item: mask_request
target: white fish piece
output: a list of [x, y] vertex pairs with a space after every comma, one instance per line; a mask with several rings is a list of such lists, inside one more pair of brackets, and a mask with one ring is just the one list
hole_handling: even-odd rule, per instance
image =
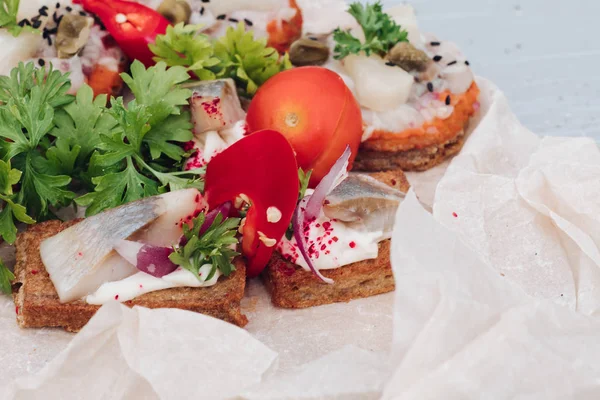
[[388, 66], [382, 58], [375, 56], [349, 55], [343, 61], [346, 70], [354, 82], [357, 99], [360, 105], [375, 111], [386, 111], [394, 109], [407, 102], [414, 82], [414, 77], [410, 74], [402, 69], [394, 66]]
[[241, 106], [234, 81], [231, 79], [221, 79], [223, 80], [204, 81], [197, 83], [190, 87], [193, 92], [190, 101], [192, 116], [192, 120], [194, 127], [194, 134], [199, 135], [207, 131], [216, 131], [230, 127], [240, 120], [245, 119], [245, 113]]
[[150, 242], [156, 245], [169, 245], [178, 240], [181, 234], [182, 216], [186, 213], [194, 213], [200, 194], [196, 189], [185, 189], [132, 202], [88, 218], [77, 224], [42, 242], [40, 246], [40, 255], [62, 303], [73, 301], [92, 293], [105, 282], [120, 280], [138, 272], [136, 268], [123, 259], [114, 251], [114, 247], [120, 240], [133, 238]]
[[398, 207], [404, 198], [405, 194], [365, 174], [350, 173], [348, 177], [337, 186], [332, 192], [327, 195], [323, 209], [324, 214], [329, 218], [344, 222], [355, 229], [370, 232], [382, 231], [386, 238], [392, 233], [395, 213]]

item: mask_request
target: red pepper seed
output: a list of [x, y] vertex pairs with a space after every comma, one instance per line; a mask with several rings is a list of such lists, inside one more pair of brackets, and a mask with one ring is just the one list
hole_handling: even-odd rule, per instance
[[334, 242], [338, 242], [338, 240], [339, 240], [337, 236], [333, 236], [335, 237], [332, 237], [332, 239]]
[[350, 249], [351, 248], [355, 248], [356, 247], [356, 243], [353, 241], [352, 240], [349, 244]]
[[396, 185], [397, 183], [398, 182], [394, 179], [391, 180], [392, 185]]
[[31, 274], [35, 275], [39, 272], [37, 270], [33, 270], [32, 269]]
[[457, 218], [458, 216], [459, 215], [455, 212], [452, 213], [453, 217]]
[[119, 299], [119, 295], [117, 295], [119, 294], [115, 295], [115, 300], [118, 300]]

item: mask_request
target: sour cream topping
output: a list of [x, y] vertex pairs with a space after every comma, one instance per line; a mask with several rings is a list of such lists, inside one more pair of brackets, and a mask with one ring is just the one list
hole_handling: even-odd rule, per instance
[[[319, 217], [308, 225], [308, 230], [305, 230], [305, 237], [308, 237], [308, 253], [315, 268], [319, 270], [324, 269], [334, 269], [360, 261], [378, 258], [378, 243], [391, 237], [382, 231], [370, 231], [351, 226], [335, 219], [330, 219], [321, 211]], [[295, 238], [288, 239], [284, 236], [277, 245], [277, 250], [284, 258], [308, 271], [309, 267], [299, 251]], [[313, 191], [307, 190], [307, 195]]]
[[97, 289], [95, 293], [87, 296], [85, 300], [88, 304], [97, 305], [101, 305], [113, 300], [121, 302], [129, 301], [141, 295], [155, 291], [179, 287], [190, 287], [194, 288], [214, 286], [221, 275], [219, 268], [210, 280], [203, 280], [209, 275], [212, 268], [212, 264], [205, 264], [199, 270], [200, 280], [190, 271], [180, 267], [172, 273], [160, 278], [154, 277], [144, 272], [139, 272], [127, 278], [117, 281], [105, 283]]

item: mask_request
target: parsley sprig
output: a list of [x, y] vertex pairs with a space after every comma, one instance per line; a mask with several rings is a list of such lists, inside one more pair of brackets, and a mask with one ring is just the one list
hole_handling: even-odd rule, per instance
[[136, 97], [126, 105], [122, 98], [112, 99], [108, 114], [117, 122], [113, 130], [101, 132], [97, 149], [91, 157], [89, 170], [98, 175], [91, 179], [95, 190], [77, 199], [77, 204], [88, 207], [85, 214], [93, 215], [106, 209], [115, 207], [125, 203], [168, 191], [192, 187], [202, 189], [204, 183], [199, 179], [197, 170], [180, 172], [184, 151], [179, 144], [192, 140], [191, 125], [189, 113], [180, 110], [187, 103], [192, 91], [176, 87], [178, 84], [187, 80], [189, 76], [183, 67], [166, 68], [166, 64], [161, 62], [147, 69], [137, 60], [131, 65], [131, 75], [123, 74], [123, 79]]
[[408, 33], [392, 20], [389, 15], [383, 12], [381, 3], [378, 0], [376, 3], [364, 5], [358, 1], [351, 4], [348, 11], [357, 21], [362, 28], [366, 40], [362, 42], [351, 34], [349, 30], [345, 31], [338, 28], [334, 31], [334, 39], [336, 43], [334, 50], [336, 59], [342, 59], [351, 54], [359, 54], [363, 52], [368, 56], [375, 54], [383, 56], [397, 43], [408, 40]]
[[[185, 240], [185, 244], [176, 249], [169, 257], [172, 262], [192, 272], [199, 280], [206, 281], [211, 280], [218, 268], [224, 276], [228, 276], [236, 269], [231, 260], [240, 253], [232, 249], [232, 245], [238, 244], [238, 239], [235, 237], [241, 220], [238, 218], [228, 218], [224, 219], [220, 213], [216, 216], [209, 228], [205, 232], [200, 233], [202, 227], [206, 218], [206, 214], [202, 213], [193, 220], [193, 228], [190, 229], [187, 225], [183, 226]], [[213, 264], [211, 270], [207, 277], [200, 277], [199, 272], [200, 268], [207, 263]]]
[[244, 23], [240, 22], [236, 27], [229, 27], [224, 36], [215, 41], [206, 35], [198, 32], [200, 26], [179, 24], [173, 27], [169, 27], [164, 35], [157, 36], [155, 44], [149, 47], [156, 56], [155, 60], [164, 62], [169, 66], [184, 66], [200, 80], [206, 80], [218, 78], [231, 78], [235, 80], [242, 93], [251, 97], [264, 82], [274, 75], [292, 67], [287, 54], [281, 58], [276, 49], [267, 46], [267, 39], [255, 39], [252, 31], [246, 31]]

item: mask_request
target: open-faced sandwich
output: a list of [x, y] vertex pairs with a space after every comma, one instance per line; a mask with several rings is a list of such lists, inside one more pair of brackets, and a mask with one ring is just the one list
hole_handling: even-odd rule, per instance
[[[403, 9], [384, 14], [379, 4], [347, 8], [332, 0], [330, 20], [316, 23], [314, 3], [289, 0], [242, 1], [188, 0], [168, 1], [82, 0], [20, 4], [18, 0], [2, 0], [0, 38], [8, 49], [0, 78], [0, 236], [10, 244], [17, 242], [14, 274], [0, 262], [0, 289], [14, 296], [18, 324], [23, 327], [58, 327], [78, 331], [106, 301], [151, 307], [173, 307], [204, 313], [241, 326], [248, 322], [240, 307], [247, 278], [262, 277], [276, 306], [299, 308], [344, 301], [393, 291], [394, 282], [390, 266], [390, 239], [395, 212], [409, 186], [401, 169], [426, 169], [461, 148], [463, 128], [476, 107], [477, 89], [468, 65], [455, 46], [418, 34], [412, 14]], [[75, 208], [84, 219], [63, 218]], [[17, 225], [32, 225], [17, 236]]]

